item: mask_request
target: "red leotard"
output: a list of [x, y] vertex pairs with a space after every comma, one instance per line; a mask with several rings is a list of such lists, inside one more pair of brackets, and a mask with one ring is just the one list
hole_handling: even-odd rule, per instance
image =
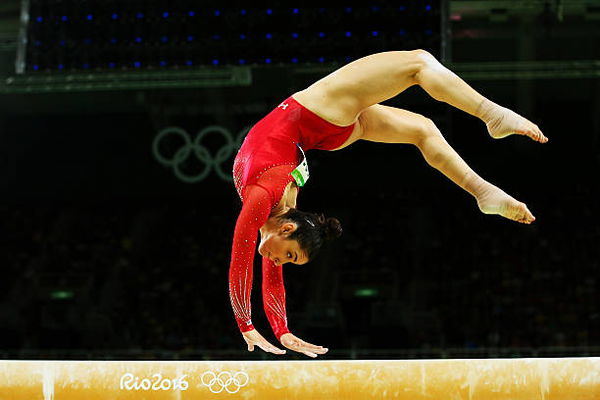
[[[253, 277], [253, 263], [259, 229], [265, 224], [273, 208], [279, 203], [286, 187], [294, 179], [290, 174], [300, 162], [302, 157], [297, 145], [301, 146], [304, 151], [313, 149], [332, 150], [341, 146], [348, 139], [355, 125], [340, 127], [325, 120], [298, 103], [293, 97], [289, 97], [260, 121], [250, 130], [235, 159], [233, 169], [233, 175], [235, 186], [243, 204], [235, 226], [229, 275], [229, 289], [231, 302], [238, 325], [242, 332], [252, 330], [250, 296]], [[277, 338], [288, 332], [285, 302], [285, 292], [282, 274], [282, 268], [263, 256], [263, 298], [264, 310]]]

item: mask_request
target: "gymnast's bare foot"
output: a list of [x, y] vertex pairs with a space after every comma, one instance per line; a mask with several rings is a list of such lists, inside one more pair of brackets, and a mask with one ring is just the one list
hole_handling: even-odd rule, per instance
[[497, 187], [489, 183], [477, 198], [477, 202], [480, 209], [484, 214], [495, 214], [520, 223], [531, 224], [535, 219], [535, 218], [524, 203], [518, 201]]
[[533, 140], [542, 143], [548, 142], [548, 138], [542, 133], [538, 126], [509, 109], [501, 106], [486, 99], [479, 105], [478, 114], [486, 124], [489, 133], [492, 138], [499, 139], [513, 134], [517, 134], [527, 136]]

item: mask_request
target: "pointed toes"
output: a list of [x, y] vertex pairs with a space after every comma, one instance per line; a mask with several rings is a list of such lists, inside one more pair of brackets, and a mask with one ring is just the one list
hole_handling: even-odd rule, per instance
[[537, 125], [533, 124], [532, 133], [534, 134], [535, 138], [535, 140], [541, 143], [546, 143], [548, 142], [548, 138], [544, 135]]
[[518, 207], [515, 213], [515, 218], [513, 219], [517, 222], [526, 224], [530, 224], [535, 221], [536, 218], [533, 215], [524, 203], [519, 203], [517, 207]]

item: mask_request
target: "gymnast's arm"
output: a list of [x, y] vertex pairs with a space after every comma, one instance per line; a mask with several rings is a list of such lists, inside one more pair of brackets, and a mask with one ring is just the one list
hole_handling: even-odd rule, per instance
[[268, 192], [260, 187], [251, 185], [246, 188], [244, 202], [235, 226], [229, 275], [229, 290], [231, 303], [234, 311], [236, 321], [243, 336], [248, 345], [248, 350], [253, 352], [255, 344], [265, 351], [284, 355], [285, 351], [273, 346], [255, 330], [251, 320], [251, 304], [250, 299], [253, 277], [253, 264], [258, 231], [267, 220], [270, 214], [272, 202]]
[[263, 304], [265, 313], [276, 337], [279, 341], [282, 335], [289, 332], [287, 325], [286, 304], [285, 289], [283, 279], [283, 269], [282, 265], [278, 265], [264, 256], [262, 262], [262, 271], [263, 275], [262, 286]]
[[327, 348], [311, 344], [291, 334], [287, 326], [285, 291], [282, 265], [277, 265], [272, 261], [267, 258], [263, 257], [262, 268], [263, 266], [263, 285], [262, 289], [264, 310], [270, 323], [274, 333], [282, 345], [291, 350], [302, 353], [313, 358], [328, 352]]

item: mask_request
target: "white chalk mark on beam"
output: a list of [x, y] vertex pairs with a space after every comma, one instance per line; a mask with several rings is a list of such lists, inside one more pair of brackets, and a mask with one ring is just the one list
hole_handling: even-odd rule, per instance
[[50, 364], [46, 364], [43, 370], [43, 392], [44, 400], [54, 400], [54, 367]]

